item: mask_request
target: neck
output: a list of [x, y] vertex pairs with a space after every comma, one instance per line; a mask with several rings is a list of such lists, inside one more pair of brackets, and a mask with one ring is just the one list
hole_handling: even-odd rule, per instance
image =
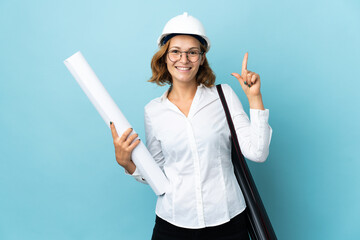
[[191, 100], [194, 98], [197, 88], [197, 83], [194, 81], [193, 81], [189, 83], [173, 83], [172, 87], [168, 95], [168, 98], [172, 100], [182, 101], [185, 100]]

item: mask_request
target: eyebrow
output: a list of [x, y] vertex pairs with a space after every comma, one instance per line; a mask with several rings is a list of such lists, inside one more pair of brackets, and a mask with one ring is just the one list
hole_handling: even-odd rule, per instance
[[[192, 47], [188, 49], [186, 50], [188, 51], [194, 49], [201, 50], [199, 47]], [[170, 47], [169, 49], [174, 49], [172, 48], [180, 49], [181, 49], [181, 48], [177, 46], [172, 46], [174, 47]]]

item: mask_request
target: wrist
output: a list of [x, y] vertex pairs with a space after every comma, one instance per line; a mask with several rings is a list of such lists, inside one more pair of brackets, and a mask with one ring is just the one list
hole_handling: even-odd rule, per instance
[[133, 174], [136, 169], [136, 165], [134, 164], [132, 160], [130, 160], [130, 162], [124, 165], [121, 166], [130, 174]]

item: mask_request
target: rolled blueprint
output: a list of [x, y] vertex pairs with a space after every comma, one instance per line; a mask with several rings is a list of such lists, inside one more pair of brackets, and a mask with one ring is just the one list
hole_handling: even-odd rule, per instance
[[[102, 84], [94, 72], [81, 53], [82, 52], [78, 52], [73, 55], [64, 61], [64, 63], [68, 69], [99, 113], [109, 128], [110, 126], [110, 121], [112, 121], [115, 125], [118, 135], [121, 136], [123, 132], [131, 126]], [[157, 195], [161, 195], [165, 193], [168, 185], [168, 181], [166, 177], [154, 160], [144, 144], [142, 142], [132, 151], [132, 159], [134, 163], [155, 193]]]

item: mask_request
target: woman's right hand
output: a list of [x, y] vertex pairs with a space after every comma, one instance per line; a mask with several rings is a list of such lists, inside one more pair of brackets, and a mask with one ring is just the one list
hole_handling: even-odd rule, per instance
[[135, 171], [136, 167], [132, 160], [131, 159], [131, 154], [134, 148], [140, 143], [140, 139], [134, 141], [138, 136], [138, 134], [134, 134], [130, 135], [133, 130], [132, 128], [127, 129], [122, 135], [123, 136], [119, 137], [115, 128], [114, 123], [110, 122], [110, 126], [112, 134], [115, 150], [116, 162], [123, 167], [131, 174]]

